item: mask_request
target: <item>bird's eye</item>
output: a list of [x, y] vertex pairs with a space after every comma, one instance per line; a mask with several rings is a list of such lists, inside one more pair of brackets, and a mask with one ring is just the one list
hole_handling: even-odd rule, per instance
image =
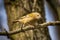
[[39, 16], [38, 14], [37, 16]]

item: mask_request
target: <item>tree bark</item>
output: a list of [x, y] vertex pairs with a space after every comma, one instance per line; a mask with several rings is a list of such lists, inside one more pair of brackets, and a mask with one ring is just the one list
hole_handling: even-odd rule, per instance
[[[41, 24], [41, 23], [45, 22], [45, 13], [44, 12], [43, 0], [37, 0], [35, 6], [33, 8], [34, 0], [5, 0], [5, 6], [6, 6], [7, 14], [8, 15], [8, 23], [9, 23], [9, 28], [10, 28], [10, 31], [16, 30], [22, 27], [21, 26], [23, 26], [25, 24], [21, 25], [22, 24], [17, 22], [17, 23], [13, 23], [14, 20], [19, 19], [21, 17], [32, 12], [39, 12], [42, 16], [43, 19], [42, 20], [39, 19], [39, 20], [36, 20], [26, 24], [27, 25], [29, 26], [29, 25], [35, 25], [37, 23], [37, 24]], [[41, 28], [40, 29], [28, 30], [29, 31], [22, 32], [17, 34], [19, 34], [11, 35], [12, 38], [13, 38], [13, 40], [50, 40], [49, 33], [48, 33], [48, 30], [47, 27]], [[25, 25], [24, 27], [26, 27]], [[35, 9], [33, 10], [33, 9]], [[35, 26], [36, 27], [36, 26]], [[11, 40], [12, 40], [12, 39]]]

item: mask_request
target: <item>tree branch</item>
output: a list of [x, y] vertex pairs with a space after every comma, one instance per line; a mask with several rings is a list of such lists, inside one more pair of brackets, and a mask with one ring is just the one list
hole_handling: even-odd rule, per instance
[[[36, 26], [38, 27], [31, 26], [22, 28], [22, 31], [20, 28], [16, 30], [12, 31], [11, 31], [7, 34], [11, 35], [16, 34], [22, 32], [29, 30], [32, 30], [37, 29], [42, 27], [46, 27], [51, 25], [55, 26], [53, 25], [60, 25], [60, 21], [53, 21], [55, 22], [51, 22], [43, 23]], [[2, 35], [6, 36], [6, 32], [0, 32], [0, 35]]]

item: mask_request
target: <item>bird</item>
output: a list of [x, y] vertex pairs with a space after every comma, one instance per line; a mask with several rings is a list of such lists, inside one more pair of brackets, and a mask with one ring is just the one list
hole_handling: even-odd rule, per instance
[[37, 18], [37, 20], [41, 18], [42, 18], [40, 13], [36, 12], [33, 12], [28, 14], [24, 16], [23, 15], [20, 19], [13, 21], [15, 22], [19, 22], [25, 24], [33, 20], [36, 20]]
[[32, 12], [30, 13], [26, 14], [28, 15], [23, 16], [18, 19], [14, 20], [13, 23], [19, 22], [21, 30], [24, 30], [22, 28], [26, 27], [27, 25], [30, 26], [28, 25], [37, 26], [38, 24], [37, 20], [42, 19], [42, 17], [40, 13], [36, 12]]

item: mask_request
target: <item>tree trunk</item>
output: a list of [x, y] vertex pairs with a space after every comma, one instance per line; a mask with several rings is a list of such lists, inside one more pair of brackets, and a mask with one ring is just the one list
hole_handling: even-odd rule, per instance
[[[34, 25], [37, 23], [40, 24], [44, 22], [45, 22], [45, 15], [44, 11], [43, 0], [42, 1], [38, 0], [36, 2], [35, 6], [33, 8], [34, 0], [5, 0], [5, 4], [7, 12], [8, 18], [8, 20], [10, 31], [16, 30], [20, 28], [21, 28], [21, 24], [17, 22], [18, 23], [13, 23], [14, 20], [18, 19], [23, 16], [28, 14], [34, 11], [35, 12], [39, 12], [42, 16], [43, 20], [39, 20], [41, 19], [34, 21], [33, 20], [33, 24], [31, 21], [31, 25]], [[21, 32], [17, 34], [13, 35], [11, 35], [13, 39], [14, 40], [50, 40], [50, 39], [47, 27], [43, 28], [41, 28], [32, 30], [24, 31], [26, 32]], [[30, 25], [29, 23], [26, 25]], [[24, 24], [23, 23], [23, 25], [24, 25]], [[12, 39], [11, 38], [11, 40], [12, 40]]]

